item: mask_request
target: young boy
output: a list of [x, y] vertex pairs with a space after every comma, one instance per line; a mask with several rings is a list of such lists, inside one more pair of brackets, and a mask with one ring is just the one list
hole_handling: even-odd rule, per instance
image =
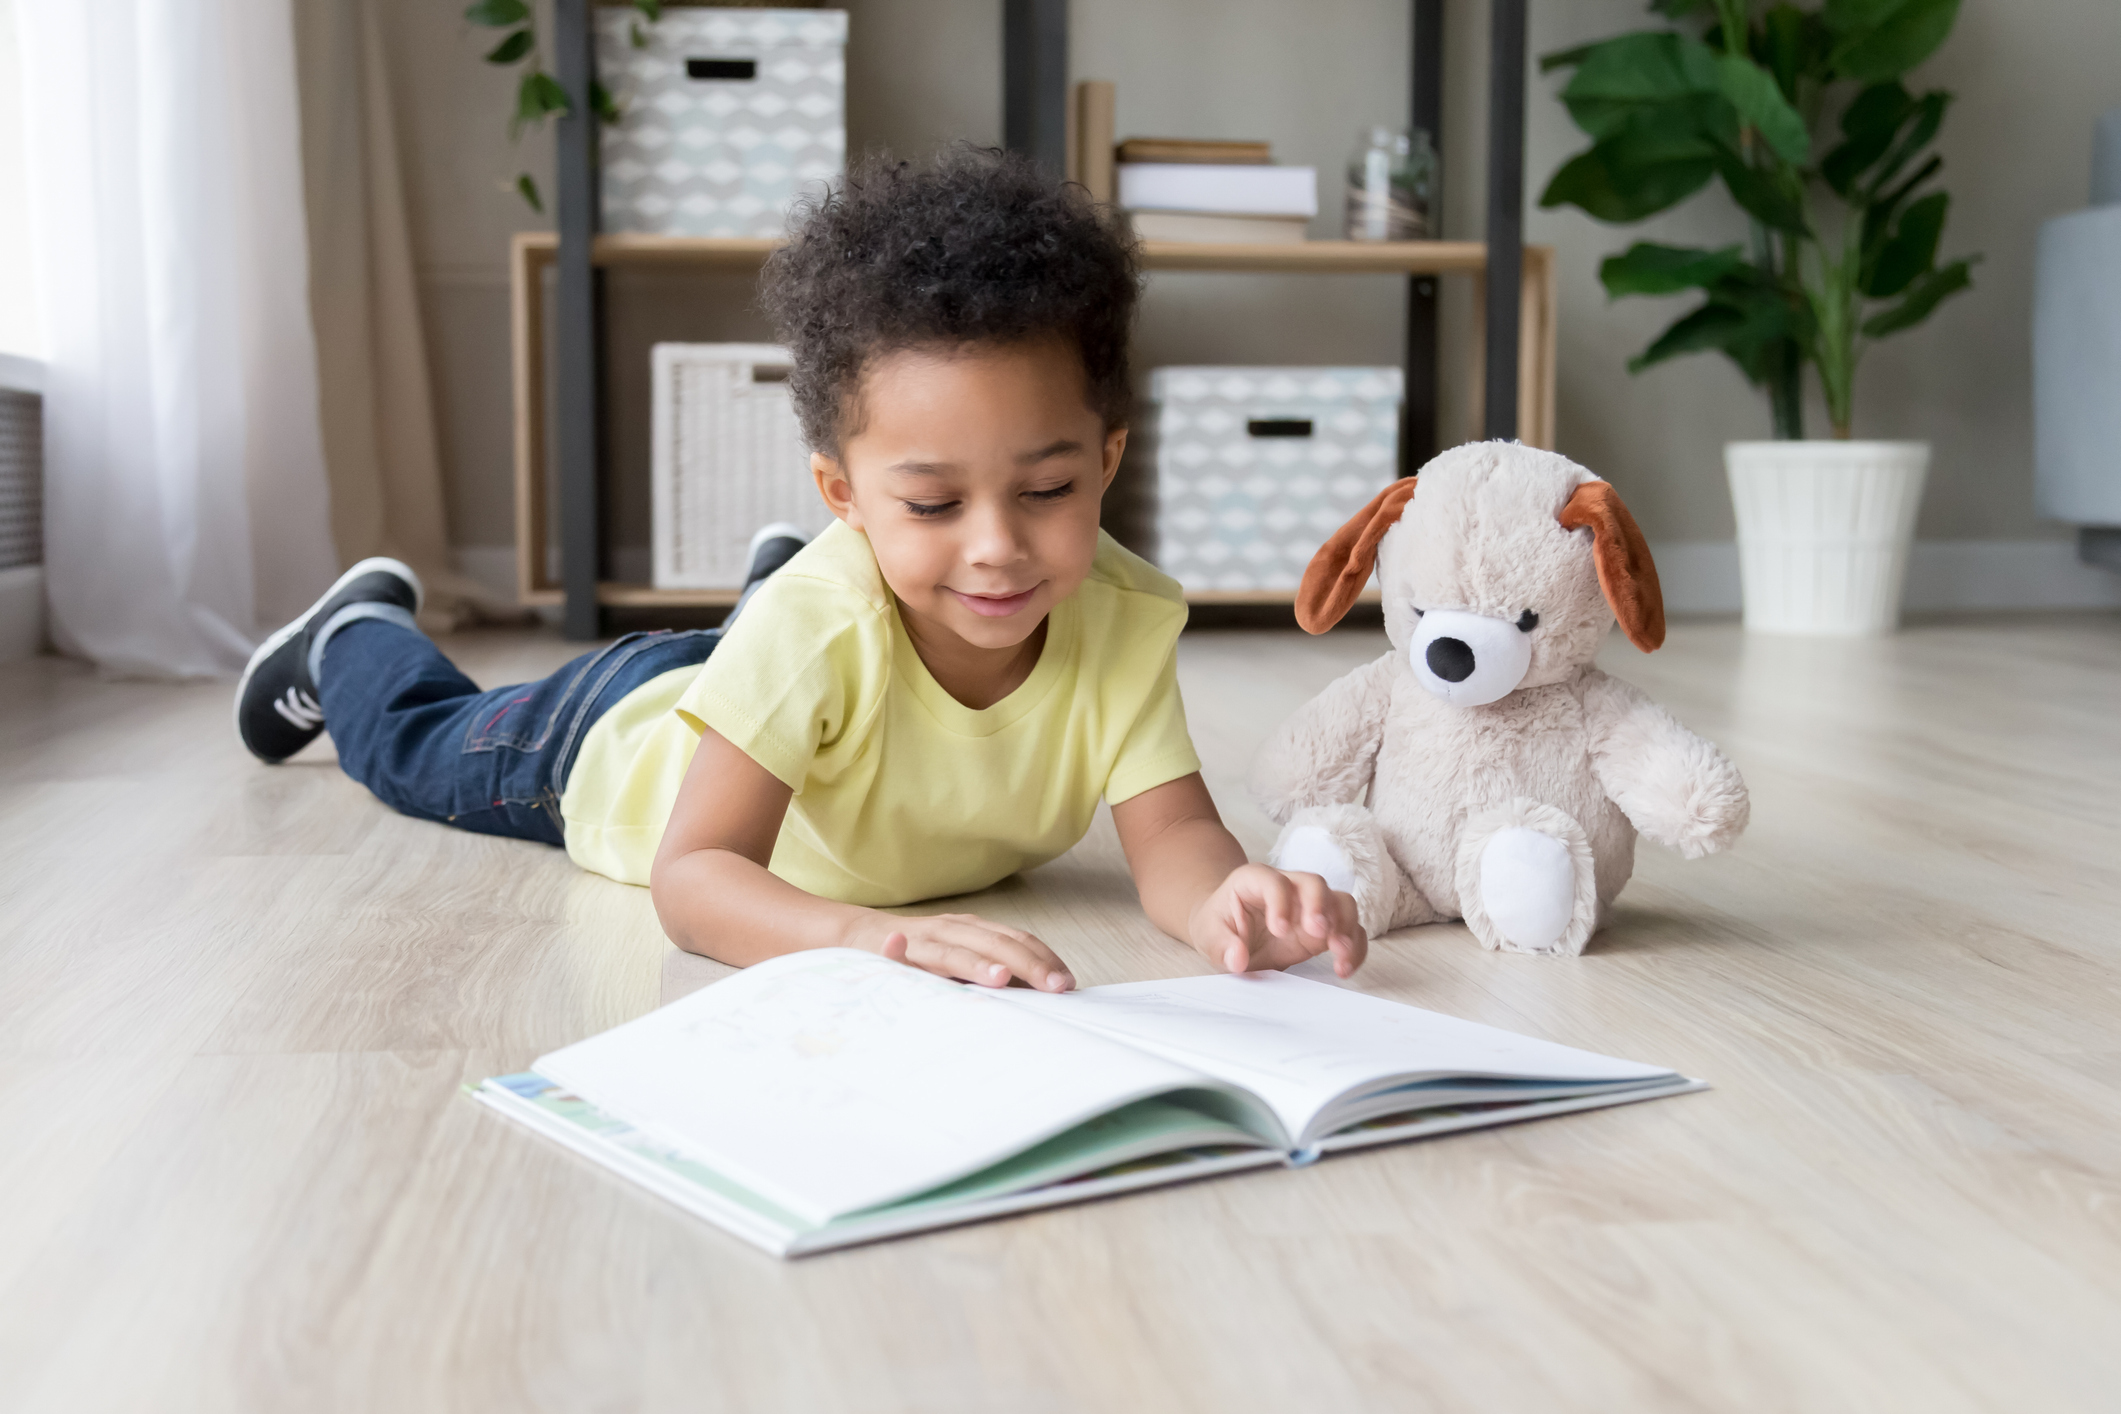
[[1066, 990], [1074, 979], [1042, 939], [969, 914], [889, 915], [882, 908], [975, 891], [1062, 854], [1086, 833], [1101, 795], [1108, 802], [1146, 913], [1222, 969], [1280, 968], [1330, 950], [1341, 976], [1361, 965], [1367, 945], [1351, 899], [1314, 876], [1249, 863], [1204, 789], [1177, 688], [1174, 647], [1186, 614], [1178, 586], [1099, 530], [1099, 501], [1120, 465], [1129, 397], [1126, 343], [1139, 285], [1131, 251], [1077, 188], [1053, 184], [1020, 159], [959, 146], [922, 171], [875, 159], [858, 167], [766, 265], [763, 300], [795, 358], [791, 387], [818, 491], [838, 522], [774, 570], [796, 542], [755, 542], [754, 596], [718, 631], [631, 635], [537, 683], [480, 692], [411, 626], [418, 584], [396, 561], [366, 561], [257, 652], [238, 694], [238, 723], [255, 754], [280, 761], [329, 724], [345, 770], [398, 810], [459, 827], [562, 844], [583, 867], [649, 888], [665, 930], [679, 947], [741, 966], [803, 947], [856, 946], [970, 983]]

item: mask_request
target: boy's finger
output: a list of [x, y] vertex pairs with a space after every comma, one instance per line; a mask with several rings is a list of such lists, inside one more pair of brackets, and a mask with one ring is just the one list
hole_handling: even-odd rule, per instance
[[1279, 939], [1291, 938], [1296, 934], [1295, 917], [1298, 901], [1292, 879], [1288, 875], [1276, 870], [1267, 872], [1259, 879], [1269, 936]]
[[1312, 873], [1292, 873], [1285, 875], [1295, 889], [1301, 914], [1303, 931], [1313, 937], [1323, 940], [1333, 931], [1331, 904], [1332, 892], [1321, 877]]
[[990, 987], [1006, 986], [1011, 975], [1008, 966], [973, 949], [950, 943], [925, 940], [914, 946], [909, 955], [916, 964], [940, 975]]
[[1064, 991], [1072, 988], [1073, 980], [1060, 960], [1041, 944], [1020, 942], [1018, 936], [968, 922], [952, 922], [942, 929], [938, 940], [973, 952], [1005, 968], [1004, 982], [1009, 974], [1020, 977], [1029, 985], [1043, 991]]
[[906, 933], [900, 932], [891, 932], [885, 939], [879, 951], [882, 956], [889, 960], [901, 962], [906, 962], [909, 943]]
[[1013, 942], [1052, 970], [1066, 973], [1066, 966], [1056, 952], [1035, 935], [1022, 929], [988, 920], [977, 915], [963, 914], [946, 914], [937, 916], [951, 923], [968, 927], [979, 933], [988, 934]]

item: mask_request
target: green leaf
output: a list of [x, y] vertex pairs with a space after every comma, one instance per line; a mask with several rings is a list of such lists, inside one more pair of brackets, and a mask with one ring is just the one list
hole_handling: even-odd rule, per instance
[[1716, 156], [1715, 166], [1735, 202], [1750, 215], [1772, 229], [1802, 235], [1810, 234], [1801, 201], [1775, 173], [1752, 167], [1735, 153], [1722, 149]]
[[601, 122], [615, 125], [622, 121], [622, 112], [610, 94], [600, 82], [593, 80], [591, 84], [591, 108]]
[[1649, 7], [1651, 11], [1675, 20], [1685, 18], [1703, 8], [1708, 0], [1652, 0]]
[[[1942, 44], [1955, 22], [1960, 0], [1903, 0], [1869, 26], [1848, 26], [1830, 54], [1830, 63], [1841, 76], [1865, 83], [1903, 74], [1925, 60]], [[1866, 1], [1860, 8], [1871, 12], [1883, 7]], [[1827, 8], [1829, 25], [1834, 25], [1835, 4]], [[1852, 11], [1860, 7], [1852, 5], [1843, 7]]]
[[1898, 81], [1889, 81], [1864, 88], [1844, 112], [1839, 124], [1845, 140], [1828, 153], [1821, 165], [1821, 174], [1837, 194], [1847, 196], [1860, 174], [1883, 157], [1916, 103]]
[[1899, 295], [1932, 269], [1949, 205], [1949, 195], [1940, 191], [1909, 204], [1890, 237], [1878, 247], [1874, 257], [1865, 261], [1859, 284], [1860, 291], [1869, 298], [1884, 299]]
[[1554, 174], [1540, 200], [1544, 208], [1572, 203], [1596, 219], [1614, 223], [1630, 222], [1662, 211], [1700, 190], [1715, 174], [1714, 150], [1706, 143], [1687, 138], [1673, 139], [1630, 129], [1574, 157]]
[[1630, 360], [1628, 366], [1632, 374], [1682, 354], [1712, 349], [1722, 349], [1745, 330], [1746, 316], [1742, 310], [1710, 301], [1674, 323], [1645, 350]]
[[1866, 261], [1872, 259], [1885, 238], [1895, 211], [1910, 193], [1941, 168], [1944, 159], [1933, 155], [1921, 168], [1892, 190], [1876, 198], [1863, 209], [1861, 241], [1863, 257]]
[[1702, 42], [1673, 32], [1643, 31], [1622, 35], [1591, 46], [1563, 91], [1563, 99], [1600, 99], [1633, 102], [1646, 102], [1720, 91], [1715, 54]]
[[492, 64], [501, 65], [513, 64], [530, 52], [534, 43], [533, 33], [528, 27], [515, 31], [507, 36], [491, 51], [485, 55], [485, 61]]
[[1816, 47], [1811, 41], [1809, 16], [1791, 4], [1783, 3], [1771, 7], [1763, 18], [1763, 61], [1774, 76], [1778, 87], [1785, 99], [1794, 105], [1797, 101], [1801, 82], [1807, 75], [1811, 53]]
[[1979, 257], [1968, 257], [1938, 268], [1923, 276], [1899, 303], [1866, 321], [1862, 326], [1864, 336], [1871, 339], [1880, 339], [1914, 326], [1924, 321], [1945, 298], [1971, 286], [1970, 267]]
[[1837, 36], [1871, 30], [1890, 19], [1895, 11], [1905, 4], [1908, 0], [1827, 0], [1820, 14], [1824, 22]]
[[526, 0], [476, 0], [464, 12], [464, 18], [473, 24], [488, 27], [503, 28], [525, 23], [532, 19]]
[[528, 206], [535, 212], [542, 215], [544, 211], [544, 207], [537, 184], [529, 173], [520, 173], [515, 182], [515, 189]]
[[1600, 279], [1609, 297], [1671, 294], [1690, 288], [1709, 288], [1729, 276], [1745, 262], [1741, 246], [1734, 245], [1717, 250], [1675, 247], [1643, 242], [1630, 247], [1626, 252], [1607, 258], [1600, 266]]
[[1925, 94], [1916, 102], [1913, 122], [1871, 179], [1873, 189], [1892, 179], [1904, 165], [1936, 136], [1952, 96], [1942, 90]]
[[651, 23], [659, 21], [662, 17], [663, 5], [662, 0], [633, 0], [634, 7]]
[[1738, 54], [1725, 54], [1716, 61], [1720, 89], [1744, 121], [1756, 128], [1778, 156], [1791, 164], [1802, 164], [1809, 159], [1809, 138], [1804, 121], [1784, 96], [1774, 77], [1750, 59]]
[[541, 121], [548, 114], [570, 112], [571, 106], [564, 90], [551, 75], [541, 70], [534, 69], [524, 75], [519, 85], [516, 111], [512, 124], [512, 131], [519, 131], [523, 126]]
[[1545, 74], [1559, 68], [1576, 66], [1582, 63], [1599, 44], [1593, 43], [1566, 50], [1553, 52], [1540, 57], [1540, 73]]

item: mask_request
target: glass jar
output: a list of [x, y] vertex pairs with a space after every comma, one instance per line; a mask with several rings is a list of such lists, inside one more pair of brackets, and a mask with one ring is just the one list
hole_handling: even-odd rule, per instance
[[1345, 235], [1348, 240], [1391, 241], [1426, 239], [1435, 233], [1434, 206], [1438, 161], [1427, 132], [1419, 129], [1397, 130], [1380, 126], [1365, 130], [1349, 160], [1345, 214]]

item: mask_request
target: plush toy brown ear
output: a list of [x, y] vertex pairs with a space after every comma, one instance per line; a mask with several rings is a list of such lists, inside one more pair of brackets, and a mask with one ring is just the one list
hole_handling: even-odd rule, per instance
[[1362, 593], [1374, 570], [1377, 548], [1384, 534], [1396, 523], [1417, 488], [1415, 476], [1393, 482], [1344, 525], [1313, 556], [1302, 579], [1295, 601], [1297, 623], [1311, 634], [1321, 634], [1337, 624]]
[[1622, 630], [1637, 648], [1647, 653], [1661, 647], [1665, 634], [1664, 610], [1657, 571], [1641, 531], [1610, 483], [1592, 480], [1578, 486], [1557, 517], [1562, 527], [1572, 530], [1588, 526], [1594, 534], [1594, 561], [1601, 589]]

